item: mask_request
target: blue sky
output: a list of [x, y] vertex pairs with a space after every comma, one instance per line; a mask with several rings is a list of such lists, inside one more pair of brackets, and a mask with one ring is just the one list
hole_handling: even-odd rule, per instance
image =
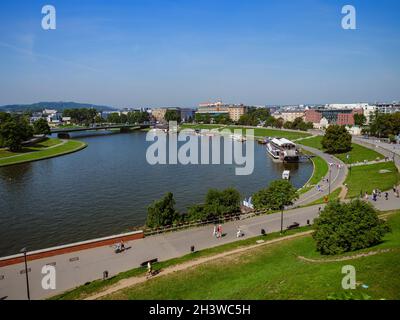
[[[396, 0], [371, 1], [299, 0], [209, 0], [157, 0], [69, 1], [1, 0], [0, 5], [0, 104], [29, 103], [40, 101], [73, 101], [112, 105], [118, 107], [135, 106], [184, 106], [193, 107], [202, 102], [219, 98], [227, 102], [259, 105], [338, 102], [389, 101], [400, 99], [400, 2]], [[41, 28], [41, 7], [47, 4], [53, 4], [57, 11], [57, 30], [45, 31]], [[348, 3], [356, 7], [357, 13], [357, 30], [342, 30], [341, 25], [341, 8]]]

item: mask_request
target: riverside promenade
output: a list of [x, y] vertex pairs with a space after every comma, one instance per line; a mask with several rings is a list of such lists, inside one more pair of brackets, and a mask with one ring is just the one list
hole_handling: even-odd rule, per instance
[[[110, 277], [124, 271], [139, 267], [141, 263], [156, 258], [161, 261], [182, 256], [190, 253], [190, 247], [194, 245], [196, 250], [200, 250], [239, 240], [236, 237], [237, 226], [245, 233], [244, 239], [261, 235], [261, 227], [268, 233], [279, 231], [281, 222], [280, 213], [263, 215], [243, 220], [230, 222], [223, 224], [223, 232], [225, 236], [220, 239], [214, 238], [212, 225], [152, 236], [141, 239], [126, 242], [125, 246], [131, 248], [122, 253], [116, 254], [113, 247], [109, 245], [28, 261], [30, 291], [31, 299], [44, 299], [94, 280], [103, 278], [103, 271], [108, 271]], [[0, 267], [0, 298], [13, 299], [27, 299], [26, 286], [26, 280], [24, 270], [24, 262]], [[306, 208], [300, 208], [284, 212], [284, 228], [296, 221], [305, 226], [308, 220], [312, 221], [318, 214], [320, 205]], [[52, 265], [56, 267], [56, 290], [44, 290], [41, 284], [43, 277], [41, 272], [44, 265]]]
[[[122, 253], [116, 254], [111, 244], [81, 250], [33, 260], [28, 260], [28, 270], [31, 299], [44, 299], [66, 291], [73, 288], [103, 277], [103, 272], [107, 271], [110, 277], [124, 271], [139, 267], [143, 262], [157, 258], [159, 262], [189, 254], [191, 245], [197, 250], [209, 248], [236, 241], [237, 226], [245, 233], [244, 239], [261, 235], [261, 229], [265, 229], [267, 233], [275, 232], [280, 230], [281, 220], [280, 213], [274, 214], [258, 216], [238, 221], [230, 222], [223, 224], [223, 232], [225, 236], [221, 239], [213, 238], [213, 226], [211, 225], [152, 236], [125, 242], [125, 246], [131, 248]], [[321, 205], [302, 207], [328, 194], [328, 183], [321, 183], [322, 192], [314, 188], [303, 194], [293, 207], [297, 207], [284, 212], [284, 228], [296, 221], [304, 227], [308, 220], [311, 224], [318, 215]], [[23, 262], [0, 266], [0, 299], [27, 299], [26, 286], [26, 280]], [[313, 148], [303, 147], [324, 159], [329, 163], [342, 164], [340, 168], [334, 164], [331, 169], [331, 191], [342, 186], [347, 174], [347, 167], [337, 159]], [[42, 268], [46, 265], [53, 265], [56, 269], [56, 289], [46, 290], [42, 288]], [[380, 198], [374, 205], [381, 210], [400, 208], [400, 201], [392, 196], [388, 202]]]

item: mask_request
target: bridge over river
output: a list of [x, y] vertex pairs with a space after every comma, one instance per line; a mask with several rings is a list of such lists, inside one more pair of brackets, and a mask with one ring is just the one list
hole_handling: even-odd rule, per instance
[[118, 129], [122, 132], [127, 132], [131, 130], [137, 130], [147, 128], [151, 127], [150, 126], [149, 124], [116, 124], [112, 125], [103, 125], [84, 127], [59, 128], [57, 128], [51, 129], [51, 133], [54, 134], [58, 134], [58, 137], [61, 138], [66, 139], [70, 138], [69, 133], [87, 131], [109, 130], [113, 130]]

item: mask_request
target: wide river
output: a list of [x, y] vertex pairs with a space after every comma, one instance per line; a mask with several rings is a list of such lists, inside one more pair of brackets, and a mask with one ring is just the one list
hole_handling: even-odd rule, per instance
[[178, 210], [184, 213], [190, 205], [203, 202], [208, 189], [234, 187], [239, 190], [244, 198], [265, 187], [272, 181], [280, 178], [285, 167], [291, 171], [291, 182], [297, 187], [304, 185], [312, 174], [313, 167], [310, 162], [286, 165], [275, 163], [266, 155], [265, 146], [255, 144], [254, 174], [246, 176], [235, 176], [235, 165], [151, 165], [146, 162], [146, 150], [152, 143], [146, 141], [146, 132], [136, 132], [126, 134], [99, 134], [91, 136], [74, 134], [74, 138], [84, 141], [89, 144], [87, 148], [79, 152], [56, 158], [9, 167], [0, 168], [0, 256], [18, 253], [22, 246], [32, 250], [121, 233], [129, 230], [134, 226], [141, 226], [145, 223], [148, 205], [169, 191], [173, 192]]

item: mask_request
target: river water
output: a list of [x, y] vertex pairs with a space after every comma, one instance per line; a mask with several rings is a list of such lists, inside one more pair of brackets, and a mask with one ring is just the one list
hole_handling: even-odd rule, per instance
[[310, 162], [286, 165], [275, 163], [266, 155], [265, 146], [255, 144], [255, 165], [253, 174], [246, 176], [235, 176], [235, 165], [149, 165], [146, 160], [146, 151], [152, 142], [146, 142], [146, 132], [134, 132], [126, 134], [97, 134], [92, 136], [75, 134], [74, 137], [89, 144], [87, 148], [79, 152], [56, 158], [9, 167], [0, 168], [0, 256], [18, 253], [22, 246], [32, 250], [126, 232], [134, 226], [141, 226], [145, 223], [148, 205], [169, 191], [173, 192], [178, 210], [185, 212], [190, 205], [202, 202], [209, 188], [223, 189], [229, 187], [236, 187], [244, 198], [265, 187], [272, 181], [280, 178], [284, 169], [291, 170], [291, 181], [296, 188], [304, 185], [312, 174], [312, 166]]

